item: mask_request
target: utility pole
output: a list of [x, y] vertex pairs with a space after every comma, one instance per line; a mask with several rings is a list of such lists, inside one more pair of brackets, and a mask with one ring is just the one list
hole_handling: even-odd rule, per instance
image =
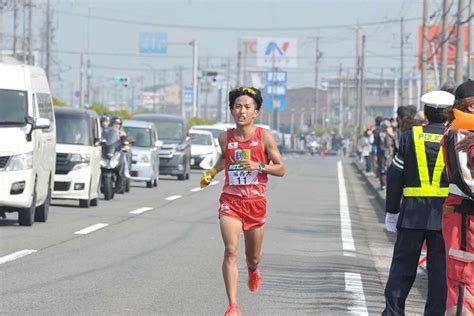
[[343, 89], [342, 70], [342, 64], [340, 64], [339, 71], [339, 116], [338, 121], [339, 119], [338, 126], [338, 135], [341, 136], [342, 136], [343, 123]]
[[449, 44], [449, 37], [448, 39], [449, 30], [448, 15], [452, 4], [451, 0], [443, 0], [442, 26], [441, 52], [440, 71], [440, 83], [443, 84], [447, 81], [447, 60]]
[[3, 24], [3, 0], [0, 0], [0, 61], [2, 61], [2, 57], [3, 43], [3, 31], [4, 33]]
[[183, 67], [180, 65], [178, 69], [178, 76], [180, 96], [180, 112], [182, 117], [185, 118], [185, 114], [184, 99], [183, 97], [184, 93], [183, 74]]
[[237, 85], [238, 87], [242, 86], [243, 81], [242, 76], [242, 53], [239, 49], [237, 61]]
[[359, 101], [358, 122], [358, 132], [357, 137], [358, 139], [361, 134], [362, 136], [362, 125], [363, 113], [365, 106], [365, 48], [366, 36], [362, 35], [361, 51], [360, 62], [360, 78], [359, 91], [360, 97]]
[[400, 46], [401, 44], [400, 51], [400, 79], [399, 104], [402, 105], [404, 104], [404, 41], [405, 43], [404, 34], [404, 21], [403, 17], [401, 17], [400, 22]]
[[34, 63], [32, 53], [32, 43], [33, 39], [32, 28], [32, 0], [28, 0], [28, 64], [30, 64], [30, 65]]
[[25, 58], [26, 54], [26, 41], [27, 37], [26, 32], [26, 9], [27, 7], [26, 0], [23, 1], [22, 12], [22, 36], [22, 61], [23, 63], [27, 62]]
[[51, 11], [51, 1], [47, 0], [46, 17], [46, 62], [45, 69], [46, 75], [49, 81], [51, 82], [50, 74], [51, 56], [51, 30], [52, 26]]
[[84, 89], [83, 85], [84, 67], [84, 57], [82, 53], [80, 55], [80, 78], [79, 83], [80, 87], [79, 88], [80, 92], [79, 99], [79, 108], [83, 108], [84, 98], [84, 94], [83, 89]]
[[457, 27], [456, 46], [456, 53], [455, 76], [455, 80], [456, 84], [460, 84], [463, 80], [464, 70], [464, 27], [463, 22], [464, 0], [458, 0], [457, 23], [456, 22]]
[[12, 46], [13, 57], [16, 58], [17, 54], [17, 47], [18, 33], [17, 35], [18, 27], [18, 0], [12, 0], [13, 6], [13, 41]]
[[[231, 58], [229, 58], [227, 64], [227, 70], [226, 87], [226, 91], [224, 95], [224, 96], [227, 96], [230, 90], [231, 85], [230, 81], [231, 71]], [[229, 120], [229, 108], [226, 101], [227, 99], [227, 97], [225, 97], [224, 101], [225, 113], [225, 119], [224, 117], [226, 124]], [[260, 119], [263, 119], [263, 115], [262, 118]]]
[[[355, 50], [356, 54], [355, 65], [354, 84], [355, 94], [355, 112], [356, 124], [355, 124], [357, 127], [359, 114], [360, 106], [360, 86], [359, 88], [360, 82], [359, 78], [360, 74], [360, 45], [361, 47], [360, 40], [360, 28], [358, 24], [354, 29], [356, 33], [356, 43]], [[358, 138], [356, 138], [357, 143], [358, 142]]]
[[193, 117], [197, 117], [198, 110], [197, 108], [198, 80], [198, 44], [196, 40], [192, 40], [191, 44], [193, 48], [193, 75], [192, 79], [193, 93], [192, 115]]
[[[318, 122], [319, 115], [320, 111], [319, 98], [319, 60], [320, 62], [321, 55], [319, 51], [319, 36], [316, 36], [316, 40], [315, 59], [315, 98], [314, 111], [315, 121]], [[313, 125], [314, 124], [314, 120], [312, 120]]]
[[86, 64], [86, 99], [85, 97], [88, 106], [92, 105], [91, 104], [91, 66], [90, 62], [89, 53], [88, 56]]
[[421, 73], [420, 77], [421, 85], [421, 94], [423, 94], [425, 90], [426, 84], [426, 42], [427, 34], [428, 12], [428, 0], [423, 0], [423, 14], [422, 31], [421, 52], [420, 60], [421, 64], [420, 67]]

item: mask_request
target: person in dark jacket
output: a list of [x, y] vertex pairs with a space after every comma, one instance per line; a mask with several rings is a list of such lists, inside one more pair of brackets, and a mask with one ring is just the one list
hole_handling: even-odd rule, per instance
[[448, 193], [448, 184], [441, 149], [440, 140], [446, 129], [444, 124], [447, 118], [444, 110], [453, 104], [454, 96], [444, 91], [433, 91], [422, 96], [421, 101], [424, 105], [424, 111], [429, 123], [424, 126], [415, 126], [401, 136], [399, 149], [388, 170], [387, 177], [386, 210], [386, 227], [389, 232], [398, 232], [388, 279], [385, 290], [386, 307], [382, 315], [404, 315], [405, 303], [407, 297], [415, 279], [422, 246], [425, 241], [427, 245], [428, 293], [425, 309], [425, 315], [444, 315], [445, 309], [446, 288], [445, 269], [445, 254], [443, 237], [441, 231], [441, 219], [443, 202]]

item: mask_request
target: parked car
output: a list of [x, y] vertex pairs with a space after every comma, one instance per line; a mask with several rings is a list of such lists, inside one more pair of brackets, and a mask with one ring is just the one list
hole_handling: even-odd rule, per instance
[[195, 125], [191, 127], [190, 131], [197, 130], [202, 130], [211, 132], [213, 136], [215, 145], [217, 150], [219, 154], [221, 154], [221, 150], [218, 139], [219, 135], [227, 130], [228, 129], [224, 127], [219, 125]]
[[191, 145], [191, 168], [198, 169], [209, 169], [214, 166], [219, 156], [219, 154], [215, 145], [214, 138], [211, 132], [203, 130], [195, 129], [190, 129]]
[[48, 81], [44, 71], [38, 67], [19, 64], [12, 64], [0, 63], [0, 215], [9, 212], [18, 212], [18, 221], [21, 226], [30, 226], [35, 222], [46, 222], [48, 217], [55, 170], [55, 159], [56, 133], [54, 117], [54, 111]]
[[53, 199], [60, 199], [79, 200], [79, 207], [86, 208], [98, 205], [100, 187], [101, 171], [100, 167], [101, 151], [101, 141], [98, 115], [94, 111], [81, 109], [76, 109], [56, 107], [55, 113], [57, 133], [56, 144], [56, 173], [54, 177], [54, 182]]
[[161, 114], [140, 114], [132, 117], [133, 120], [153, 122], [157, 130], [159, 139], [163, 141], [163, 144], [160, 149], [159, 153], [160, 161], [160, 165], [159, 169], [160, 175], [169, 175], [176, 176], [180, 180], [189, 179], [191, 152], [191, 145], [186, 119], [180, 116]]
[[133, 150], [132, 163], [133, 167], [131, 172], [132, 180], [139, 182], [145, 182], [148, 189], [158, 185], [160, 160], [159, 157], [159, 149], [163, 144], [162, 140], [158, 140], [158, 135], [154, 124], [150, 122], [127, 120], [123, 122], [123, 127], [129, 138], [133, 140]]

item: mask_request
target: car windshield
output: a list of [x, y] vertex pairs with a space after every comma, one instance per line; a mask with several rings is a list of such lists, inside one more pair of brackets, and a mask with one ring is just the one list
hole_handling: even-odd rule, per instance
[[87, 118], [82, 116], [69, 115], [65, 115], [57, 113], [56, 114], [57, 143], [61, 144], [65, 144], [84, 145], [91, 146], [93, 141], [91, 135], [89, 126]]
[[211, 132], [213, 136], [213, 137], [217, 139], [219, 136], [219, 135], [224, 131], [220, 129], [206, 128], [201, 128], [197, 126], [193, 128], [195, 129], [202, 130]]
[[27, 94], [25, 91], [13, 90], [8, 90], [0, 89], [0, 124], [26, 124], [25, 116], [27, 116]]
[[173, 122], [157, 121], [155, 123], [158, 133], [159, 138], [163, 140], [178, 140], [180, 141], [184, 139], [183, 130], [183, 126], [181, 122]]
[[194, 145], [209, 145], [207, 146], [213, 145], [211, 135], [201, 134], [196, 133], [192, 133], [190, 134], [191, 138], [191, 143]]
[[132, 137], [135, 141], [133, 144], [134, 147], [146, 147], [148, 148], [153, 147], [151, 134], [151, 130], [148, 128], [131, 127], [125, 126], [124, 129], [126, 132], [128, 137]]

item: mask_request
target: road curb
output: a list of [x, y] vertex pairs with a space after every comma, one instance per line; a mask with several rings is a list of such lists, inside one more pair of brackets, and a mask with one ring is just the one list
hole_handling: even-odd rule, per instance
[[365, 174], [364, 167], [360, 163], [353, 159], [352, 164], [363, 178], [364, 178], [367, 183], [369, 188], [371, 191], [375, 196], [378, 202], [383, 206], [383, 210], [385, 210], [385, 201], [386, 203], [385, 191], [380, 191], [377, 187], [377, 178], [374, 176], [369, 176]]

